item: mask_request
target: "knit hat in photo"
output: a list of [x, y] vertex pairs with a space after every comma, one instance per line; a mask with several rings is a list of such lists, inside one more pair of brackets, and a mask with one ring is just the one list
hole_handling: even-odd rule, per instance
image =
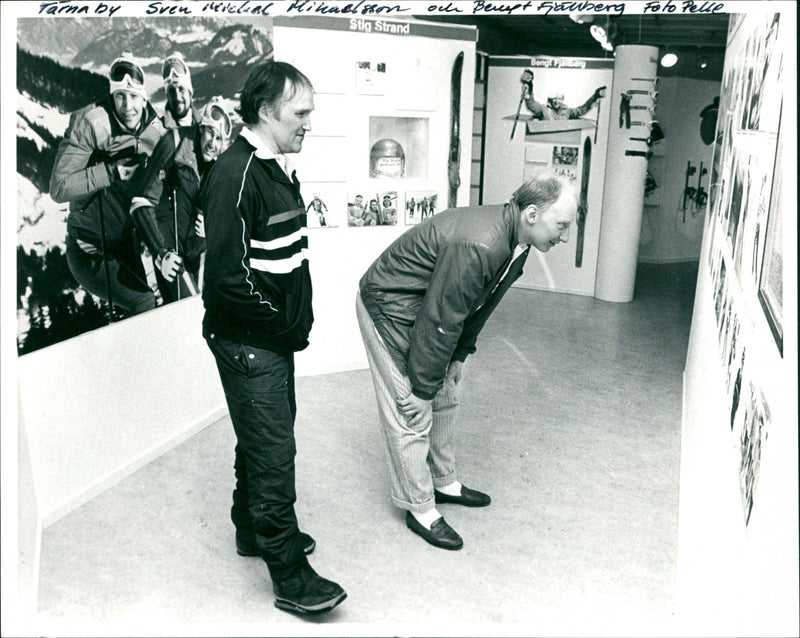
[[177, 85], [182, 86], [191, 93], [193, 93], [193, 89], [190, 72], [183, 56], [180, 52], [176, 52], [169, 55], [164, 61], [162, 68], [162, 77], [164, 82], [165, 88], [171, 85]]
[[202, 114], [200, 122], [200, 126], [210, 126], [218, 130], [223, 140], [226, 141], [230, 138], [232, 128], [232, 124], [230, 118], [224, 108], [221, 96], [213, 96], [204, 108]]
[[111, 94], [124, 90], [138, 94], [145, 100], [147, 100], [147, 94], [144, 82], [144, 72], [142, 68], [134, 59], [130, 52], [124, 52], [111, 64], [109, 72], [110, 88]]

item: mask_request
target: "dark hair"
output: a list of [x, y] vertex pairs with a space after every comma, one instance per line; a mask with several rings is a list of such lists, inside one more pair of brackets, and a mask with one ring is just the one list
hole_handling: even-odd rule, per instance
[[291, 99], [295, 94], [299, 85], [314, 90], [310, 80], [301, 72], [289, 63], [268, 60], [255, 67], [250, 73], [240, 94], [240, 106], [235, 109], [245, 124], [257, 124], [259, 120], [258, 113], [262, 106], [273, 107], [278, 106], [281, 101]]
[[563, 177], [556, 174], [551, 171], [545, 170], [535, 175], [524, 183], [513, 193], [512, 198], [516, 203], [519, 209], [521, 210], [532, 204], [540, 208], [546, 207], [556, 202], [560, 197], [566, 183]]

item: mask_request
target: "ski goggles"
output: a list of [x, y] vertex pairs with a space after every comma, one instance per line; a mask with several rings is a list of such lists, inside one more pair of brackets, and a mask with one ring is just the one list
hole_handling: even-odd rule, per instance
[[162, 67], [162, 76], [165, 86], [176, 85], [182, 85], [192, 90], [191, 76], [188, 68], [183, 58], [179, 54], [175, 54], [166, 59]]
[[141, 67], [132, 60], [126, 57], [121, 57], [114, 61], [111, 66], [109, 74], [110, 84], [110, 93], [114, 93], [118, 91], [125, 90], [139, 94], [146, 99], [146, 93], [144, 85], [144, 73]]
[[232, 124], [230, 118], [220, 103], [220, 98], [215, 96], [204, 109], [200, 123], [201, 126], [209, 126], [215, 128], [226, 141], [230, 137], [232, 129]]

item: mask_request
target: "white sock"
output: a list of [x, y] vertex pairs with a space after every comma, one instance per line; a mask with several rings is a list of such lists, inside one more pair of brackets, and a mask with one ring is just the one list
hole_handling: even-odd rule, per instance
[[423, 513], [411, 512], [418, 522], [424, 527], [430, 530], [432, 523], [442, 516], [435, 507], [433, 509]]
[[436, 488], [440, 492], [452, 496], [460, 496], [462, 484], [458, 481], [455, 481], [445, 486]]

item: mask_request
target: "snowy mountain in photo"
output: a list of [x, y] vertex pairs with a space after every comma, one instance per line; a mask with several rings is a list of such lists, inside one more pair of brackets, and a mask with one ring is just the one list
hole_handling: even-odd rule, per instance
[[[26, 177], [18, 174], [17, 183], [17, 243], [24, 247], [26, 251], [34, 250], [41, 254], [48, 248], [59, 246], [63, 247], [66, 233], [66, 218], [68, 211], [68, 204], [56, 204], [47, 193], [43, 193]], [[47, 145], [40, 133], [33, 129], [30, 124], [32, 122], [49, 131], [55, 136], [62, 136], [68, 125], [69, 115], [35, 102], [28, 95], [18, 94], [17, 111], [17, 138], [29, 139], [34, 141], [39, 149], [43, 150]]]

